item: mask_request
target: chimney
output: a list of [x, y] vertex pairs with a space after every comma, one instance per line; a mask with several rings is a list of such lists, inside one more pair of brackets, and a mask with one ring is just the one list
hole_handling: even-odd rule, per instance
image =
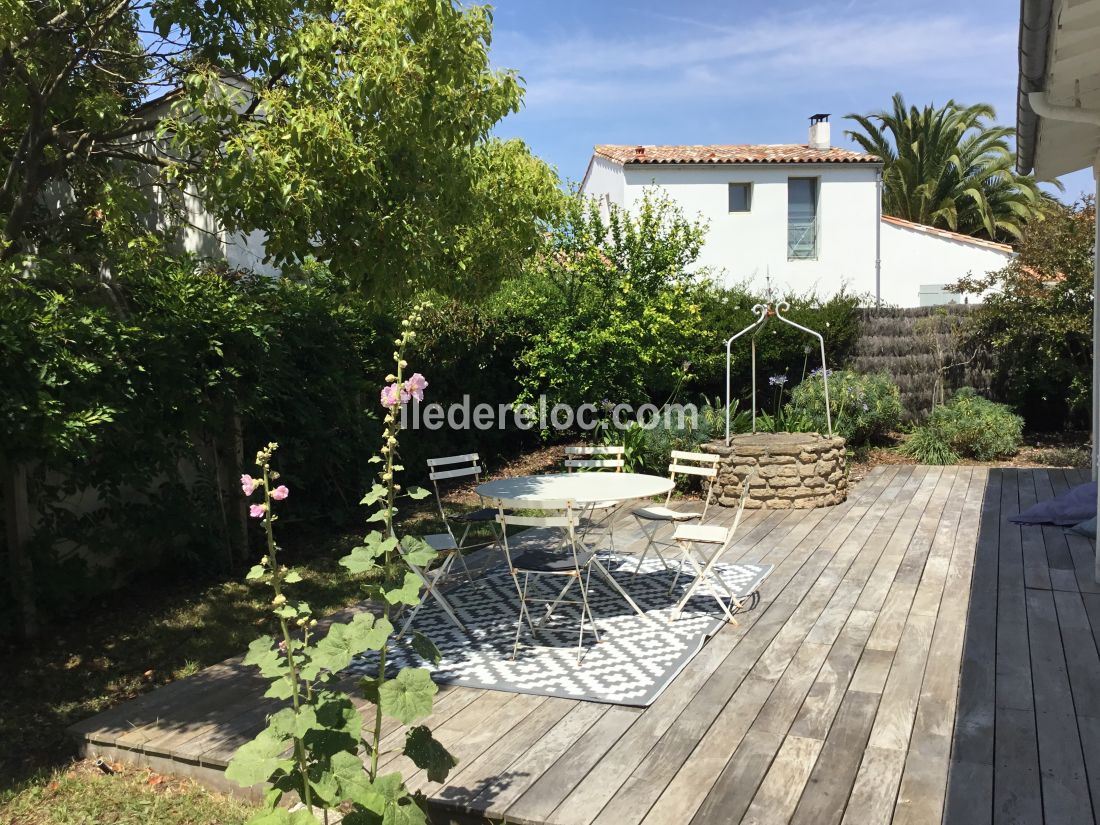
[[809, 136], [809, 148], [817, 150], [826, 150], [831, 148], [830, 141], [830, 134], [829, 113], [820, 113], [812, 115], [810, 119]]
[[635, 156], [640, 157], [645, 155], [645, 148], [641, 145], [637, 145], [635, 148]]

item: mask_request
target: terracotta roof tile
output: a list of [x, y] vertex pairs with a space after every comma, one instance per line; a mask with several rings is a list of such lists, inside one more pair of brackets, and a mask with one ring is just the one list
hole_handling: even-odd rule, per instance
[[1014, 251], [1011, 245], [993, 241], [926, 225], [887, 215], [881, 215], [882, 221], [902, 228], [915, 230], [957, 241], [1010, 253]]
[[806, 145], [796, 144], [776, 144], [768, 145], [595, 145], [595, 154], [622, 164], [709, 164], [770, 163], [881, 163], [881, 159], [873, 155], [839, 148], [813, 149]]

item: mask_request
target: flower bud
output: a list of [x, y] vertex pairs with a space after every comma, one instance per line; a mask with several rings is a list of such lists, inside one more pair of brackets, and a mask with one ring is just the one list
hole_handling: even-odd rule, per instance
[[260, 561], [261, 565], [268, 565], [270, 561], [269, 557], [265, 554], [261, 559]]
[[399, 366], [404, 369], [408, 365], [406, 360], [402, 359], [401, 361], [400, 359]]
[[280, 593], [276, 595], [272, 601], [273, 606], [280, 606], [286, 602], [286, 596]]

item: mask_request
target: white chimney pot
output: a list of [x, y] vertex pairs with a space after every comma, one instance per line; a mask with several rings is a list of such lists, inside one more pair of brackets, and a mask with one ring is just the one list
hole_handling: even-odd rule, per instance
[[828, 119], [828, 115], [814, 115], [811, 119], [809, 130], [809, 148], [817, 150], [826, 150], [831, 148], [830, 125]]

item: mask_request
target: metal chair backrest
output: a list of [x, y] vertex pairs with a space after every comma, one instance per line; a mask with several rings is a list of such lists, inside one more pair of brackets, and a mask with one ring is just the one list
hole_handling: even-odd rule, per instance
[[[709, 480], [705, 485], [705, 499], [703, 511], [700, 515], [700, 522], [704, 521], [710, 504], [714, 484], [717, 478], [721, 456], [714, 454], [672, 450], [671, 455], [672, 462], [669, 466], [670, 478], [675, 485], [677, 473], [681, 474], [698, 476]], [[666, 508], [670, 503], [675, 487], [666, 496]]]
[[466, 454], [427, 459], [427, 464], [429, 471], [429, 477], [433, 485], [438, 510], [447, 530], [454, 538], [452, 529], [444, 506], [439, 484], [440, 481], [473, 477], [474, 483], [478, 483], [485, 468], [480, 464], [479, 453]]
[[520, 515], [506, 509], [505, 502], [499, 500], [494, 504], [497, 510], [496, 521], [500, 526], [502, 535], [502, 544], [509, 569], [513, 574], [515, 570], [511, 553], [513, 548], [509, 546], [508, 526], [532, 528], [553, 528], [563, 532], [563, 543], [567, 543], [571, 548], [575, 562], [577, 558], [577, 544], [575, 531], [579, 515], [572, 501], [558, 500], [539, 502], [537, 508], [544, 515]]
[[616, 472], [621, 472], [625, 466], [625, 446], [619, 445], [587, 445], [583, 446], [569, 446], [565, 447], [566, 458], [563, 465], [571, 472], [580, 469], [612, 469]]

